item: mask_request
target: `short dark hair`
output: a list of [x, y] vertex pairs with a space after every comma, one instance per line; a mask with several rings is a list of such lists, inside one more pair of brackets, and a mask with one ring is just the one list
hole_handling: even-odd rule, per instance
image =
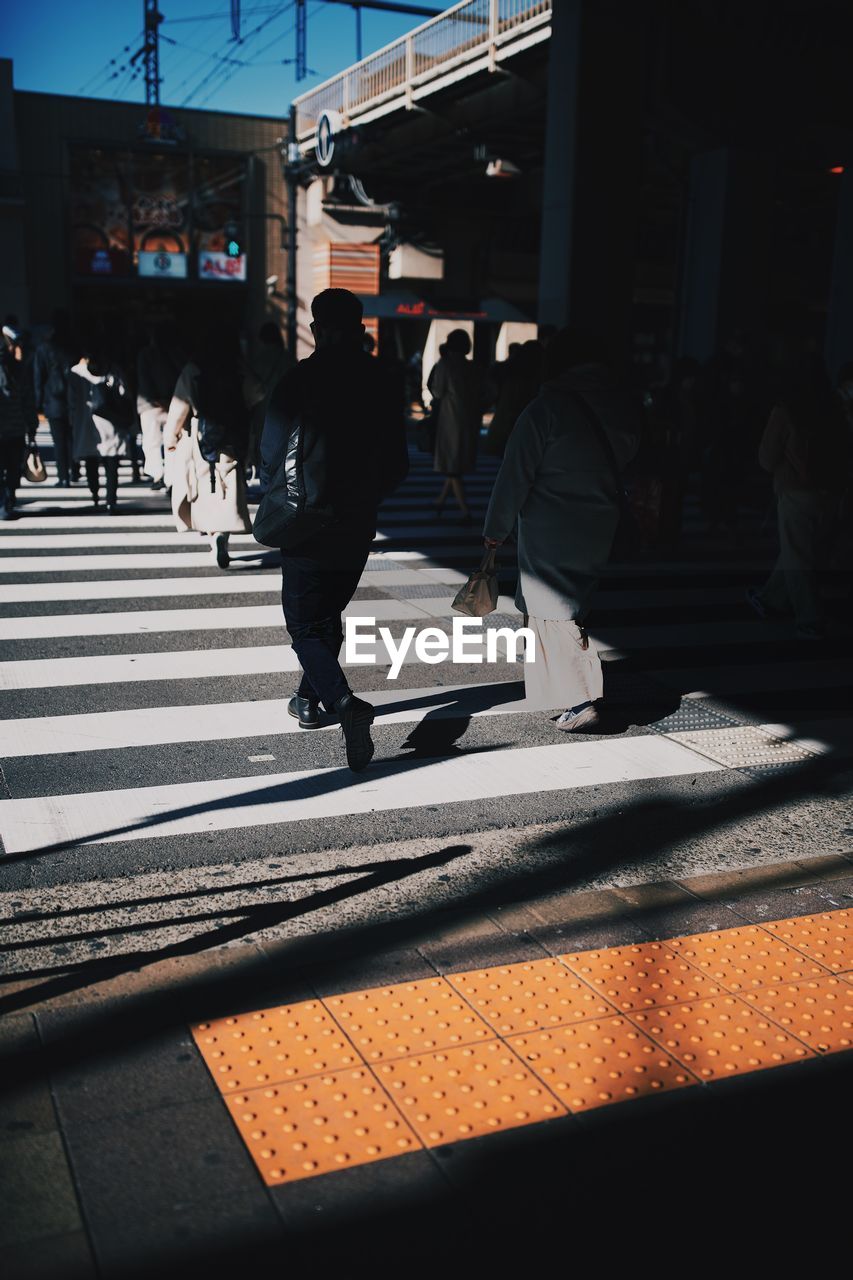
[[339, 288], [329, 288], [318, 294], [312, 301], [311, 308], [314, 320], [322, 326], [331, 330], [348, 331], [361, 325], [363, 317], [363, 306], [359, 299], [350, 291]]
[[448, 336], [445, 344], [448, 350], [463, 355], [467, 355], [471, 349], [471, 341], [467, 332], [462, 329], [455, 329]]

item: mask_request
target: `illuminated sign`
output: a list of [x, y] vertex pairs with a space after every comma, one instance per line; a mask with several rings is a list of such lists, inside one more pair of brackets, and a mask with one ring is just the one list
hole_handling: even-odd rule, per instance
[[202, 250], [199, 254], [199, 275], [201, 279], [218, 280], [245, 281], [247, 273], [247, 260], [246, 255], [232, 256], [224, 252]]
[[162, 250], [146, 251], [140, 250], [138, 254], [138, 273], [140, 277], [153, 278], [187, 278], [187, 255]]

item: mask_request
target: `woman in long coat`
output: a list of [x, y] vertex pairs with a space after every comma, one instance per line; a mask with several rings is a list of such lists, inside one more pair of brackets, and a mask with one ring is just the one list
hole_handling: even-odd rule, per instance
[[439, 515], [448, 496], [452, 490], [464, 522], [471, 522], [464, 490], [463, 475], [475, 468], [477, 444], [484, 407], [485, 388], [482, 373], [467, 357], [471, 347], [470, 339], [464, 330], [454, 330], [440, 349], [441, 357], [430, 373], [427, 384], [434, 401], [435, 438], [434, 471], [445, 475], [445, 481], [436, 504], [436, 510]]
[[99, 504], [100, 466], [104, 468], [106, 484], [106, 507], [108, 514], [116, 514], [119, 459], [130, 455], [129, 437], [135, 418], [135, 412], [125, 377], [119, 365], [108, 356], [98, 351], [84, 354], [71, 369], [68, 378], [68, 417], [71, 428], [71, 455], [74, 461], [83, 463], [87, 482], [96, 508]]
[[243, 373], [237, 334], [226, 326], [211, 329], [202, 344], [197, 358], [185, 365], [179, 376], [169, 410], [164, 437], [172, 495], [172, 508], [178, 531], [192, 529], [209, 536], [212, 556], [221, 569], [230, 564], [228, 545], [231, 532], [250, 532], [252, 528], [247, 505], [244, 466], [249, 437], [249, 416], [243, 393]]
[[[602, 361], [596, 340], [565, 330], [554, 338], [546, 356], [545, 382], [540, 393], [522, 413], [510, 436], [485, 519], [484, 538], [487, 546], [501, 545], [517, 525], [519, 579], [515, 602], [535, 636], [535, 660], [525, 664], [527, 705], [541, 710], [564, 708], [555, 725], [563, 731], [595, 727], [599, 719], [595, 704], [603, 695], [603, 676], [598, 654], [589, 644], [584, 624], [598, 580], [610, 553], [619, 521], [618, 477], [599, 430], [606, 432], [617, 468], [624, 468], [638, 450], [641, 426], [639, 409], [617, 384]], [[587, 416], [594, 413], [598, 426]]]

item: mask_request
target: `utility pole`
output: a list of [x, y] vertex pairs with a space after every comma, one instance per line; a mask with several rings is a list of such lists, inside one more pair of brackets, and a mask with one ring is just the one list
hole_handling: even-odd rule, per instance
[[307, 17], [305, 0], [296, 0], [296, 80], [301, 81], [305, 79], [307, 74]]
[[163, 19], [158, 7], [158, 0], [144, 0], [144, 41], [142, 51], [144, 65], [146, 105], [160, 107], [159, 41], [159, 26]]

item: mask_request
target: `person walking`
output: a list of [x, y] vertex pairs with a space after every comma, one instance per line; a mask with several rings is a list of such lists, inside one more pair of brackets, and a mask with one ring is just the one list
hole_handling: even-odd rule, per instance
[[434, 470], [446, 477], [435, 506], [437, 515], [441, 515], [447, 498], [452, 491], [464, 523], [470, 523], [471, 517], [465, 496], [463, 476], [475, 468], [478, 436], [487, 399], [485, 380], [478, 367], [467, 359], [472, 346], [468, 334], [462, 329], [452, 331], [440, 349], [440, 358], [430, 373], [427, 386], [432, 396], [435, 430]]
[[37, 414], [23, 365], [22, 334], [15, 323], [7, 321], [3, 326], [0, 344], [0, 520], [15, 520], [16, 491], [20, 482], [27, 439], [34, 442], [37, 425]]
[[108, 344], [100, 343], [94, 347], [87, 344], [83, 355], [69, 371], [68, 390], [68, 418], [72, 433], [72, 459], [84, 464], [87, 483], [96, 509], [100, 503], [100, 467], [104, 468], [107, 514], [116, 514], [119, 460], [130, 455], [129, 436], [136, 418], [133, 403], [122, 368]]
[[286, 348], [278, 325], [269, 320], [261, 326], [258, 332], [257, 345], [246, 380], [246, 397], [251, 409], [248, 453], [246, 461], [253, 481], [260, 475], [260, 441], [272, 392], [291, 367], [293, 363]]
[[797, 639], [812, 641], [826, 638], [826, 628], [818, 574], [819, 564], [828, 557], [840, 499], [846, 482], [849, 466], [849, 446], [842, 407], [834, 393], [822, 357], [812, 352], [803, 358], [791, 376], [786, 391], [772, 411], [760, 443], [758, 459], [762, 468], [772, 474], [777, 506], [779, 556], [764, 587], [747, 589], [747, 600], [761, 618], [793, 615]]
[[386, 377], [381, 364], [363, 351], [362, 303], [344, 289], [328, 289], [314, 297], [312, 308], [315, 352], [292, 369], [274, 390], [261, 439], [262, 487], [267, 488], [283, 462], [294, 423], [309, 423], [318, 441], [315, 456], [323, 460], [323, 490], [332, 515], [328, 524], [296, 545], [282, 549], [282, 602], [285, 622], [304, 674], [287, 708], [305, 730], [320, 725], [320, 705], [340, 719], [349, 767], [356, 772], [366, 767], [375, 751], [369, 731], [374, 717], [373, 705], [353, 694], [338, 658], [343, 639], [342, 613], [355, 593], [374, 537], [378, 503], [404, 479], [408, 469], [404, 420], [395, 382]]
[[170, 405], [163, 437], [167, 454], [175, 456], [170, 462], [173, 513], [178, 531], [193, 530], [209, 537], [212, 557], [221, 570], [230, 565], [229, 544], [231, 532], [250, 532], [251, 524], [247, 503], [244, 463], [248, 446], [249, 416], [243, 392], [244, 373], [237, 329], [226, 324], [213, 324], [201, 342], [196, 358], [188, 362], [180, 372]]
[[174, 340], [162, 324], [151, 326], [148, 343], [139, 352], [137, 359], [137, 410], [140, 420], [145, 473], [150, 477], [152, 490], [160, 490], [165, 486], [164, 433], [169, 408], [179, 374], [184, 363], [179, 357]]
[[47, 418], [54, 447], [58, 487], [66, 487], [79, 478], [79, 464], [72, 459], [72, 430], [68, 415], [68, 385], [70, 369], [74, 362], [73, 341], [68, 313], [58, 309], [54, 314], [51, 328], [35, 352], [33, 372], [36, 410]]
[[526, 700], [532, 710], [562, 709], [555, 726], [562, 731], [596, 728], [600, 719], [596, 704], [603, 696], [602, 667], [596, 651], [589, 643], [584, 623], [601, 573], [610, 553], [618, 525], [620, 508], [618, 471], [625, 467], [637, 453], [641, 429], [640, 409], [608, 370], [599, 340], [579, 332], [564, 329], [548, 344], [542, 391], [523, 412], [508, 439], [505, 455], [496, 479], [484, 523], [484, 541], [489, 548], [501, 545], [516, 526], [519, 576], [515, 601], [535, 639], [535, 661], [525, 663]]

